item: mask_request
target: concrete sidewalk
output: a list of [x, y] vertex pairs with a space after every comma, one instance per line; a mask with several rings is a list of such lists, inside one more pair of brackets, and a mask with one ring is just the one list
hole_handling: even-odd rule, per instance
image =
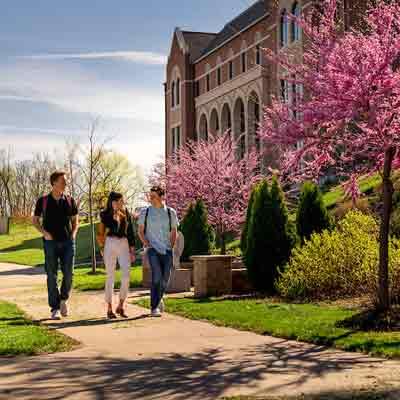
[[[32, 357], [0, 359], [0, 399], [162, 399], [197, 400], [218, 399], [226, 396], [243, 395], [263, 396], [359, 390], [367, 388], [395, 388], [399, 390], [395, 398], [400, 398], [400, 362], [382, 360], [355, 353], [348, 353], [316, 346], [218, 327], [203, 322], [193, 321], [167, 314], [161, 319], [148, 318], [148, 310], [130, 304], [127, 309], [130, 319], [111, 322], [104, 319], [105, 308], [102, 293], [74, 293], [71, 302], [72, 317], [57, 322], [45, 321], [49, 314], [44, 287], [45, 276], [36, 268], [0, 264], [0, 299], [15, 302], [33, 318], [81, 342], [81, 346], [71, 352]], [[137, 292], [132, 292], [131, 297], [139, 296]]]

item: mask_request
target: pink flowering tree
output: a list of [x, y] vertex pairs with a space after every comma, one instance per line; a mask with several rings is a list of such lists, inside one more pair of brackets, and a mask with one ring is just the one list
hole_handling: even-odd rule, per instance
[[386, 311], [390, 306], [388, 275], [388, 253], [389, 227], [393, 195], [392, 171], [400, 165], [400, 74], [397, 68], [400, 51], [400, 4], [379, 1], [365, 15], [365, 21], [357, 28], [345, 32], [336, 19], [336, 0], [325, 0], [324, 13], [318, 16], [318, 25], [310, 14], [302, 17], [297, 21], [302, 27], [307, 40], [302, 63], [295, 65], [290, 55], [270, 54], [271, 58], [286, 70], [292, 84], [303, 85], [305, 96], [301, 99], [297, 95], [289, 105], [276, 100], [265, 111], [260, 134], [267, 143], [277, 145], [281, 150], [281, 167], [283, 175], [292, 181], [316, 178], [329, 168], [336, 168], [338, 174], [348, 177], [346, 192], [355, 198], [359, 193], [356, 178], [362, 174], [379, 172], [383, 181], [383, 209], [380, 231], [380, 251], [377, 308]]
[[251, 152], [241, 160], [236, 159], [237, 149], [236, 142], [231, 139], [231, 134], [228, 132], [223, 135], [215, 137], [210, 136], [209, 141], [189, 142], [173, 157], [168, 160], [166, 165], [167, 197], [168, 203], [176, 209], [181, 216], [190, 203], [200, 199], [205, 203], [208, 213], [209, 223], [214, 229], [221, 243], [221, 253], [226, 254], [226, 245], [225, 241], [227, 233], [239, 233], [241, 225], [244, 221], [249, 195], [253, 185], [259, 178], [258, 170], [260, 162], [257, 152]]

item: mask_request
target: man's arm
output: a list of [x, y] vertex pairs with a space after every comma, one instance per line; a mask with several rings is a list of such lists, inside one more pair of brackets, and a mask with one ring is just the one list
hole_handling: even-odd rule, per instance
[[140, 226], [139, 224], [139, 229], [138, 234], [139, 238], [141, 241], [144, 247], [148, 247], [150, 246], [149, 242], [145, 237], [144, 230], [144, 226], [142, 223]]
[[170, 236], [171, 246], [173, 248], [174, 248], [177, 237], [177, 228], [175, 227], [176, 228], [172, 228]]
[[53, 240], [53, 239], [52, 235], [43, 228], [40, 222], [40, 217], [38, 216], [33, 216], [32, 218], [32, 222], [35, 228], [42, 234], [46, 241], [47, 240]]
[[75, 241], [79, 228], [79, 218], [78, 214], [71, 218], [72, 228], [72, 237]]

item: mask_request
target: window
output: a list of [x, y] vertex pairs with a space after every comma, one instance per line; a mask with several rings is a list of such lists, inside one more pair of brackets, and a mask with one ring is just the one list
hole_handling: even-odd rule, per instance
[[171, 100], [172, 108], [176, 107], [175, 106], [175, 81], [173, 81], [171, 87]]
[[220, 66], [217, 70], [217, 86], [219, 86], [223, 83], [222, 82], [221, 68]]
[[281, 79], [280, 83], [281, 89], [281, 98], [282, 102], [286, 103], [286, 105], [289, 101], [289, 86], [287, 81], [282, 79]]
[[344, 0], [343, 9], [344, 7], [344, 27], [346, 31], [349, 30], [349, 10], [349, 2], [348, 0]]
[[260, 45], [257, 45], [256, 48], [256, 63], [257, 65], [261, 65], [261, 50]]
[[181, 145], [181, 133], [180, 126], [176, 126], [178, 127], [172, 128], [172, 152], [175, 153], [180, 149]]
[[179, 150], [181, 145], [181, 138], [180, 127], [179, 125], [176, 129], [176, 149]]
[[242, 73], [246, 72], [246, 63], [247, 61], [246, 52], [242, 52], [241, 55], [241, 63]]
[[194, 84], [194, 96], [197, 97], [200, 95], [200, 83], [199, 81], [195, 81]]
[[[292, 20], [291, 25], [291, 38], [292, 42], [301, 40], [301, 28], [296, 20]], [[292, 9], [292, 14], [299, 19], [301, 11], [300, 10], [300, 6], [298, 2], [295, 2]]]
[[288, 44], [288, 36], [289, 30], [288, 18], [286, 9], [285, 8], [282, 12], [280, 20], [280, 39], [281, 47], [286, 47]]
[[258, 134], [260, 118], [260, 106], [258, 102], [257, 101], [254, 105], [254, 124], [255, 140], [256, 150], [259, 151], [260, 151], [261, 146], [260, 145], [260, 138]]
[[179, 106], [180, 104], [180, 80], [178, 77], [176, 84], [176, 105]]
[[210, 91], [210, 75], [209, 73], [206, 77], [206, 90], [207, 92]]
[[233, 60], [229, 61], [229, 78], [230, 80], [233, 79], [234, 75], [233, 61], [231, 61]]

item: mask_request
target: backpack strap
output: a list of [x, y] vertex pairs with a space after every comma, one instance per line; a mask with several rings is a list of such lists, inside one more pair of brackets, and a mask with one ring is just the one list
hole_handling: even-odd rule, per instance
[[72, 197], [69, 195], [65, 195], [65, 197], [69, 207], [72, 208]]
[[169, 230], [171, 233], [172, 229], [171, 214], [171, 210], [168, 206], [167, 208], [169, 221]]
[[43, 220], [44, 220], [46, 216], [46, 212], [48, 203], [48, 196], [50, 195], [46, 195], [42, 197], [42, 216]]
[[147, 227], [147, 222], [149, 211], [149, 207], [147, 207], [145, 216], [144, 227], [144, 235], [146, 235]]

